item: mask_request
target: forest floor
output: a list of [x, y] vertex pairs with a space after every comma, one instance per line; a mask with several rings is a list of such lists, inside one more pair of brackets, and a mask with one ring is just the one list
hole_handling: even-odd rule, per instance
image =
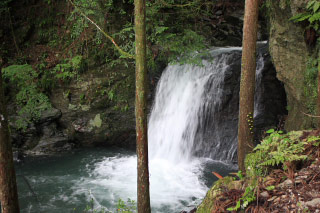
[[[297, 162], [286, 170], [278, 168], [270, 171], [269, 175], [263, 178], [258, 178], [258, 182], [257, 187], [254, 188], [256, 196], [250, 204], [246, 207], [244, 212], [255, 212], [259, 213], [268, 212], [276, 213], [285, 212], [291, 213], [298, 212], [320, 212], [320, 145], [306, 144], [305, 147], [304, 154], [308, 156], [308, 160], [303, 162]], [[245, 191], [246, 191], [243, 186], [248, 185], [247, 180], [241, 180], [241, 187], [233, 187], [233, 189], [226, 187], [220, 187], [223, 193], [216, 197], [214, 201], [214, 209], [210, 212], [228, 212], [228, 208], [236, 206], [237, 202], [244, 197]], [[300, 140], [305, 140], [310, 136], [319, 136], [320, 132], [319, 130], [304, 132]], [[245, 200], [242, 200], [241, 204], [242, 206]]]

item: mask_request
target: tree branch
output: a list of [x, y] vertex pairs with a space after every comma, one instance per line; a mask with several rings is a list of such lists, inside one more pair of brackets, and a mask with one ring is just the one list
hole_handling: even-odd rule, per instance
[[194, 2], [186, 4], [181, 5], [179, 4], [170, 4], [162, 0], [160, 0], [162, 4], [168, 7], [181, 7], [181, 8], [190, 6], [194, 5]]
[[127, 58], [135, 58], [135, 56], [130, 54], [122, 49], [121, 48], [114, 40], [114, 39], [103, 30], [101, 29], [102, 28], [87, 16], [76, 6], [72, 0], [69, 0], [69, 1], [77, 10], [80, 14], [96, 27], [104, 36], [112, 42], [121, 55], [122, 55]]
[[310, 117], [319, 118], [320, 118], [320, 116], [316, 115], [312, 115], [304, 112], [302, 110], [301, 112], [305, 115]]

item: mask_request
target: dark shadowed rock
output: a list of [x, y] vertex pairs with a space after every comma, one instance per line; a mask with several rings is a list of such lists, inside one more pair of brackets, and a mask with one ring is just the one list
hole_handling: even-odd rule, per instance
[[61, 117], [62, 114], [60, 110], [55, 108], [51, 108], [51, 109], [46, 110], [41, 113], [41, 116], [38, 122], [36, 123], [43, 124], [41, 123], [51, 122]]
[[[202, 116], [204, 121], [200, 123], [195, 140], [200, 142], [195, 144], [194, 150], [195, 154], [201, 156], [206, 155], [214, 159], [220, 160], [237, 161], [236, 149], [237, 145], [238, 114], [239, 106], [240, 74], [241, 72], [241, 50], [235, 50], [227, 53], [223, 56], [221, 55], [214, 56], [217, 61], [224, 57], [225, 69], [224, 81], [219, 85], [218, 89], [222, 94], [218, 106], [212, 103], [216, 96], [217, 90], [214, 86], [215, 82], [216, 76], [212, 75], [206, 86], [206, 95], [203, 100], [205, 112]], [[257, 62], [255, 105], [254, 128], [256, 142], [258, 141], [261, 135], [265, 130], [278, 125], [279, 117], [286, 114], [286, 97], [283, 86], [276, 76], [276, 72], [272, 64], [267, 45], [263, 43], [259, 44]]]
[[41, 138], [36, 147], [32, 149], [32, 152], [38, 153], [50, 153], [59, 151], [63, 151], [63, 147], [68, 143], [68, 138], [63, 136], [56, 136], [54, 137], [49, 138], [45, 137]]

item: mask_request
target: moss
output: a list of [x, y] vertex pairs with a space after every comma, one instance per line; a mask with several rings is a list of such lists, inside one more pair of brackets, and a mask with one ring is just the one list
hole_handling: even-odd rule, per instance
[[97, 114], [94, 119], [91, 119], [90, 121], [90, 125], [91, 127], [95, 127], [100, 128], [102, 124], [102, 120], [101, 119], [100, 114]]
[[[212, 212], [212, 211], [214, 208], [214, 202], [215, 198], [221, 194], [223, 190], [223, 188], [228, 188], [226, 189], [233, 188], [240, 182], [234, 180], [232, 177], [225, 177], [222, 179], [220, 179], [216, 182], [214, 184], [211, 189], [207, 192], [206, 196], [200, 205], [197, 209], [197, 213], [205, 213]], [[233, 183], [236, 182], [238, 183]]]

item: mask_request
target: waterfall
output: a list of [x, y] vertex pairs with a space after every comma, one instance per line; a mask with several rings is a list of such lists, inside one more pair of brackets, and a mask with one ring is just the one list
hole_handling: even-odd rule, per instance
[[[174, 65], [168, 67], [164, 72], [160, 80], [156, 93], [156, 97], [149, 121], [149, 129], [148, 133], [150, 144], [150, 158], [163, 158], [175, 162], [189, 161], [192, 156], [192, 151], [194, 140], [200, 120], [199, 117], [200, 109], [203, 103], [202, 97], [205, 91], [205, 85], [211, 75], [217, 74], [216, 75], [217, 86], [221, 81], [222, 74], [211, 72], [208, 68], [208, 66], [203, 67], [199, 67], [188, 65], [181, 66], [179, 65]], [[219, 90], [217, 90], [217, 97], [214, 101], [219, 100]]]
[[[156, 88], [154, 102], [150, 112], [148, 124], [149, 154], [150, 188], [151, 207], [153, 212], [179, 212], [189, 206], [196, 206], [205, 195], [214, 180], [211, 171], [226, 175], [232, 170], [236, 157], [240, 74], [241, 68], [241, 47], [232, 47], [230, 48], [215, 48], [210, 51], [211, 56], [203, 59], [203, 66], [187, 65], [170, 65], [164, 70]], [[105, 157], [87, 168], [90, 176], [77, 181], [73, 190], [83, 194], [83, 188], [90, 188], [92, 193], [99, 205], [104, 206], [115, 206], [119, 198], [124, 199], [128, 198], [136, 200], [137, 157], [133, 154], [118, 154], [114, 156]], [[262, 78], [271, 68], [267, 66], [264, 53], [258, 50], [257, 65], [257, 80], [255, 114], [255, 118], [262, 118], [266, 111], [273, 107], [265, 107], [267, 97], [262, 97], [260, 92], [264, 91]], [[269, 88], [271, 95], [279, 94], [278, 87]], [[278, 109], [278, 105], [271, 102]], [[264, 119], [261, 123], [265, 125]], [[272, 100], [269, 95], [268, 100]], [[269, 80], [273, 78], [268, 76]]]
[[[165, 159], [174, 163], [188, 162], [197, 157], [207, 157], [216, 160], [231, 162], [236, 160], [236, 152], [239, 86], [239, 82], [241, 65], [241, 48], [236, 48], [216, 48], [211, 51], [212, 61], [208, 60], [202, 60], [203, 66], [183, 65], [169, 65], [164, 71], [161, 77], [156, 90], [155, 98], [148, 124], [149, 147], [150, 159], [159, 158]], [[264, 60], [263, 55], [259, 53], [257, 61], [255, 114], [259, 115], [261, 106], [261, 83], [262, 71], [264, 67]], [[232, 87], [225, 85], [231, 80]]]
[[[163, 72], [156, 89], [154, 102], [150, 113], [148, 130], [149, 146], [150, 193], [152, 212], [158, 213], [177, 212], [196, 206], [205, 195], [208, 189], [216, 179], [210, 172], [214, 171], [224, 176], [229, 174], [235, 168], [229, 163], [235, 163], [236, 157], [240, 72], [241, 68], [241, 48], [237, 47], [230, 48], [215, 48], [210, 51], [211, 57], [203, 58], [203, 66], [185, 65], [169, 65]], [[67, 154], [64, 159], [59, 156], [56, 160], [45, 162], [41, 161], [33, 162], [27, 167], [23, 165], [24, 170], [23, 174], [34, 184], [34, 190], [41, 190], [41, 206], [30, 197], [29, 189], [24, 190], [22, 206], [22, 211], [35, 212], [46, 212], [50, 213], [70, 211], [77, 206], [77, 211], [82, 211], [91, 200], [95, 207], [102, 207], [115, 213], [119, 199], [125, 200], [129, 198], [136, 201], [137, 187], [137, 157], [133, 151], [116, 148], [101, 149], [87, 150], [83, 153]], [[282, 86], [275, 76], [276, 74], [267, 52], [267, 45], [258, 49], [256, 80], [255, 109], [255, 119], [254, 124], [257, 129], [276, 124], [277, 116], [285, 114], [285, 94]], [[17, 188], [21, 190], [21, 185]]]

